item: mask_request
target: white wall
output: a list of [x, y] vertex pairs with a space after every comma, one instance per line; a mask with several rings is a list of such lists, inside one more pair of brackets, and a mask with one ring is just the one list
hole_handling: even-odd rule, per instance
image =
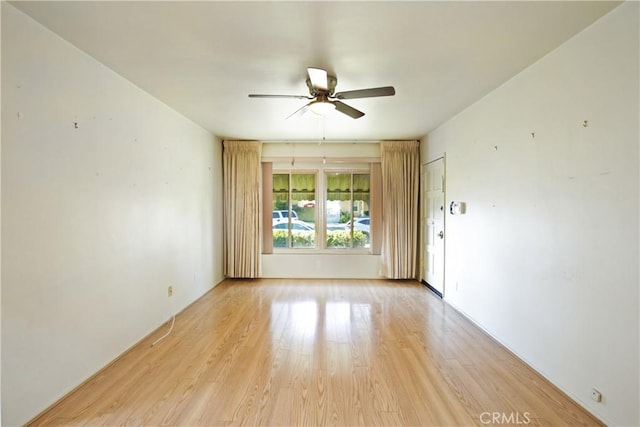
[[[481, 100], [429, 134], [422, 146], [423, 162], [446, 152], [447, 199], [467, 202], [467, 215], [447, 216], [445, 297], [453, 304], [598, 417], [612, 425], [639, 425], [639, 241], [639, 81], [638, 2], [627, 2]], [[602, 404], [590, 400], [592, 386], [603, 394]]]
[[352, 279], [377, 279], [382, 277], [378, 273], [380, 266], [380, 255], [342, 253], [338, 254], [271, 254], [262, 256], [263, 268], [262, 277], [271, 278], [329, 278]]
[[[213, 136], [31, 20], [6, 2], [2, 2], [2, 419], [4, 425], [19, 425], [29, 420], [222, 280], [221, 146]], [[174, 297], [167, 297], [167, 285], [174, 285]]]
[[[273, 278], [367, 278], [372, 279], [379, 278], [380, 255], [376, 255], [358, 252], [321, 250], [312, 252], [291, 250], [285, 253], [276, 250], [274, 254], [262, 254], [262, 277]], [[265, 160], [280, 160], [281, 163], [274, 162], [274, 169], [290, 168], [291, 159], [296, 159], [293, 168], [315, 168], [322, 167], [335, 168], [355, 166], [355, 163], [342, 163], [342, 161], [351, 162], [358, 159], [363, 159], [370, 161], [380, 158], [380, 143], [363, 142], [351, 143], [308, 143], [269, 143], [263, 144], [262, 155]], [[326, 157], [329, 161], [328, 165], [323, 165], [321, 160]]]

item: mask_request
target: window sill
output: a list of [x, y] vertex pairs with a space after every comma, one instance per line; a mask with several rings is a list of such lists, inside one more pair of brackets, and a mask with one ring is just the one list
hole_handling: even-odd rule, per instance
[[274, 248], [273, 253], [269, 254], [261, 254], [264, 255], [289, 255], [293, 254], [300, 255], [336, 255], [340, 256], [347, 255], [373, 255], [370, 249], [327, 249], [305, 248], [298, 248], [278, 249]]

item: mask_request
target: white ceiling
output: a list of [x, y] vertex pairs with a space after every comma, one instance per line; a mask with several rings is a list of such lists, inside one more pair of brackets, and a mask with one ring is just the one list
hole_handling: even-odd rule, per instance
[[[190, 119], [222, 138], [274, 140], [311, 140], [344, 141], [418, 138], [500, 85], [619, 4], [615, 2], [571, 1], [452, 2], [157, 2], [31, 1], [11, 3], [33, 18]], [[307, 66], [322, 67], [338, 75], [337, 92], [392, 84], [397, 91], [394, 97], [355, 99], [344, 102], [367, 113], [357, 121], [336, 112], [324, 119], [311, 113], [296, 119], [284, 119], [307, 101], [292, 99], [249, 99], [249, 93], [308, 95], [305, 79]]]

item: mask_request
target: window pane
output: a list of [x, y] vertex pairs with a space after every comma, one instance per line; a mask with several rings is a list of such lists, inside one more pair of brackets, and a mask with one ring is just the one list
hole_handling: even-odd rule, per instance
[[315, 174], [273, 174], [273, 204], [272, 208], [273, 226], [273, 246], [277, 248], [315, 247]]
[[273, 174], [272, 214], [273, 228], [273, 248], [289, 247], [290, 243], [288, 228], [289, 196], [289, 174]]
[[370, 194], [370, 174], [353, 174], [353, 220], [350, 225], [353, 233], [353, 237], [354, 247], [365, 248], [370, 248], [370, 221], [369, 216]]
[[327, 175], [326, 212], [326, 248], [368, 248], [370, 244], [370, 226], [368, 221], [369, 209], [369, 185], [370, 181], [369, 174], [331, 173]]
[[326, 200], [326, 248], [351, 248], [351, 237], [346, 228], [346, 223], [351, 219], [351, 174], [345, 173], [331, 173], [326, 176], [327, 185]]
[[291, 174], [291, 196], [292, 218], [292, 224], [295, 223], [295, 227], [292, 225], [291, 233], [291, 247], [295, 248], [304, 247], [315, 247], [315, 229], [316, 213], [315, 190], [316, 174]]

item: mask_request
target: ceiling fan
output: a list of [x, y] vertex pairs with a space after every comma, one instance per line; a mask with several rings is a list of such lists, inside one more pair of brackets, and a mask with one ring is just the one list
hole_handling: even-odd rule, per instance
[[342, 102], [341, 100], [372, 97], [391, 96], [395, 95], [395, 89], [391, 86], [364, 89], [340, 92], [335, 93], [335, 87], [337, 83], [337, 77], [328, 74], [326, 70], [315, 68], [307, 68], [308, 77], [306, 80], [310, 95], [279, 95], [249, 94], [249, 98], [284, 98], [307, 99], [311, 101], [286, 118], [297, 116], [301, 116], [309, 110], [318, 114], [322, 115], [326, 114], [334, 109], [355, 119], [362, 117], [364, 113]]

